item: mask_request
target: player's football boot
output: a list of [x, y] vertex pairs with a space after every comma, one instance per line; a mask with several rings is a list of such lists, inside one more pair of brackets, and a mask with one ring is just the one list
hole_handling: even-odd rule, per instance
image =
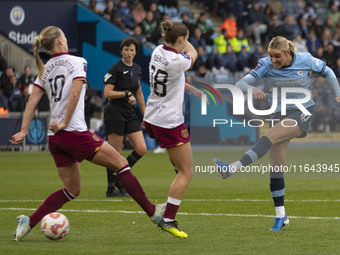
[[282, 218], [275, 218], [274, 224], [272, 228], [271, 227], [270, 231], [279, 231], [284, 227], [289, 225], [289, 220], [287, 216], [286, 215]]
[[166, 231], [173, 235], [173, 236], [178, 238], [183, 239], [187, 238], [188, 236], [185, 232], [181, 231], [178, 227], [178, 225], [177, 221], [165, 222], [163, 218], [158, 224], [159, 229]]
[[119, 191], [115, 189], [116, 190], [111, 191], [113, 192], [108, 192], [107, 190], [106, 194], [106, 197], [130, 197], [130, 196], [125, 190], [123, 191]]
[[19, 241], [31, 231], [30, 224], [30, 219], [29, 217], [24, 215], [21, 215], [17, 217], [17, 221], [18, 225], [14, 234], [14, 241]]
[[217, 158], [214, 158], [214, 164], [215, 162], [217, 172], [219, 173], [223, 180], [231, 176], [233, 174], [230, 171], [230, 161], [229, 161], [226, 163], [222, 161]]
[[156, 204], [155, 208], [155, 212], [153, 216], [150, 217], [151, 221], [156, 224], [158, 224], [163, 217], [163, 215], [167, 204], [166, 202], [161, 204]]

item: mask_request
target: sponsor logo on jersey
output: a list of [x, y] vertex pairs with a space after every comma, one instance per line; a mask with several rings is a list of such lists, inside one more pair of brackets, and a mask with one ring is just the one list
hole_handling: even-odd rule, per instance
[[124, 74], [128, 73], [128, 71], [123, 71], [123, 75]]
[[298, 75], [302, 75], [303, 74], [303, 70], [299, 70], [298, 73]]
[[83, 64], [84, 68], [84, 71], [87, 72], [87, 63], [84, 62]]

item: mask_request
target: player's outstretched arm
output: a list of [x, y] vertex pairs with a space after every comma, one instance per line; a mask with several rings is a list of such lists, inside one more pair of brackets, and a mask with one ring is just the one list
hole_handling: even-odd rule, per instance
[[[185, 90], [190, 92], [196, 97], [200, 98], [203, 97], [201, 96], [205, 94], [204, 92], [187, 83], [185, 83]], [[207, 98], [207, 102], [209, 105], [209, 102]]]
[[268, 95], [261, 90], [253, 86], [256, 80], [255, 77], [250, 74], [247, 74], [246, 76], [241, 79], [242, 80], [237, 81], [235, 85], [240, 88], [244, 93], [248, 92], [248, 89], [251, 89], [253, 97], [259, 100], [266, 100], [266, 98]]

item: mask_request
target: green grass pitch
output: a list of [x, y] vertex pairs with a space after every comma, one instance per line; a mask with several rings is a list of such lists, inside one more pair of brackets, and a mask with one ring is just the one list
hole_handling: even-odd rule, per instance
[[[159, 230], [130, 198], [106, 198], [106, 169], [86, 162], [81, 162], [82, 182], [82, 193], [75, 201], [65, 204], [61, 211], [70, 220], [70, 233], [61, 241], [51, 241], [44, 237], [40, 231], [40, 224], [20, 242], [13, 242], [13, 233], [16, 227], [16, 216], [21, 214], [30, 215], [49, 194], [62, 187], [51, 155], [47, 152], [22, 153], [18, 152], [0, 152], [0, 254], [169, 254], [339, 254], [340, 240], [340, 173], [315, 173], [287, 174], [285, 179], [286, 187], [285, 200], [286, 211], [291, 225], [279, 232], [269, 232], [274, 220], [274, 206], [270, 195], [268, 174], [237, 174], [226, 180], [219, 179], [217, 174], [199, 173], [193, 178], [177, 216], [179, 227], [190, 236], [185, 240], [176, 239], [169, 234]], [[139, 179], [147, 195], [152, 202], [166, 202], [168, 189], [175, 175], [169, 162], [167, 154], [155, 154], [148, 152], [134, 167], [132, 171]], [[334, 165], [339, 163], [339, 148], [289, 148], [286, 165], [324, 164]], [[239, 158], [245, 150], [237, 149], [224, 149], [213, 151], [194, 151], [195, 165], [209, 164], [214, 156], [234, 161]], [[266, 156], [255, 165], [268, 164], [270, 158]]]

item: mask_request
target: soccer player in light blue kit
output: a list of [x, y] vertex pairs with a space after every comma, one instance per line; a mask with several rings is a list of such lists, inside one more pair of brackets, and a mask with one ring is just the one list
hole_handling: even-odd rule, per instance
[[[278, 105], [270, 119], [277, 119], [272, 126], [259, 140], [253, 147], [244, 154], [240, 160], [232, 163], [226, 163], [216, 158], [214, 159], [222, 179], [230, 177], [232, 173], [238, 171], [241, 167], [249, 165], [259, 159], [270, 150], [270, 163], [273, 169], [282, 169], [285, 163], [288, 146], [291, 139], [305, 137], [311, 122], [314, 109], [314, 103], [312, 97], [308, 100], [298, 107], [297, 104], [287, 104], [286, 109], [281, 109], [281, 100], [286, 100], [281, 98], [281, 88], [304, 88], [306, 92], [311, 93], [309, 85], [310, 81], [310, 71], [325, 76], [334, 90], [336, 101], [340, 104], [340, 90], [338, 82], [334, 73], [324, 62], [319, 59], [312, 57], [310, 53], [297, 53], [292, 42], [283, 37], [277, 36], [270, 41], [268, 48], [269, 57], [262, 58], [256, 68], [235, 84], [245, 93], [251, 88], [252, 94], [255, 99], [264, 100], [268, 97], [268, 101], [272, 103], [272, 93], [267, 94], [252, 85], [259, 79], [266, 78], [269, 85], [273, 88], [277, 88]], [[289, 224], [289, 220], [286, 215], [284, 205], [284, 201], [285, 185], [282, 171], [270, 171], [270, 188], [275, 207], [276, 215], [275, 221], [271, 231], [278, 231]], [[306, 93], [287, 93], [285, 97], [289, 100], [303, 101], [306, 97]], [[306, 114], [301, 110], [307, 110], [310, 114]]]

